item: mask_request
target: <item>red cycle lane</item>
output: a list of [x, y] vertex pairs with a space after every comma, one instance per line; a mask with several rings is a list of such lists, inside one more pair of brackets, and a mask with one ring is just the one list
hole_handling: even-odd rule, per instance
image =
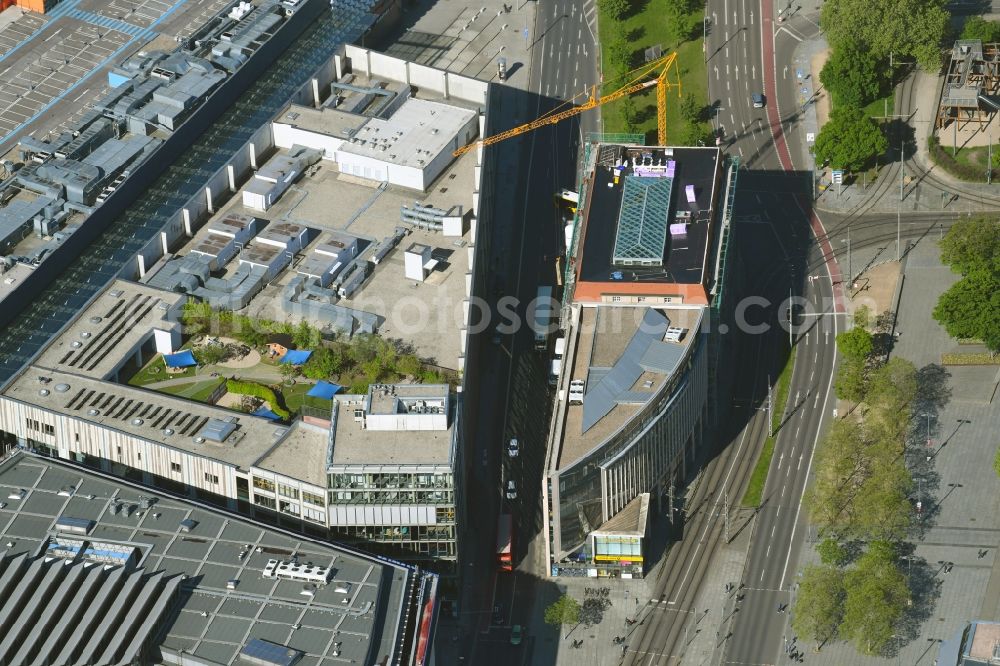
[[[764, 92], [766, 99], [766, 110], [769, 124], [779, 162], [785, 171], [793, 171], [793, 165], [785, 139], [778, 106], [778, 99], [776, 93], [776, 67], [774, 51], [773, 0], [761, 0], [761, 19], [762, 69], [764, 77]], [[797, 205], [804, 214], [808, 214], [812, 231], [819, 243], [831, 278], [835, 312], [842, 313], [846, 311], [843, 300], [841, 285], [843, 278], [824, 226], [814, 209], [811, 200], [805, 196], [799, 195], [794, 197]]]

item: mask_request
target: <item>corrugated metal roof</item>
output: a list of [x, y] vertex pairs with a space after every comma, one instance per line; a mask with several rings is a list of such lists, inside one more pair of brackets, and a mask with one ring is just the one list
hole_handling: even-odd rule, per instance
[[668, 375], [673, 373], [683, 356], [685, 346], [680, 344], [653, 340], [648, 346], [639, 361], [639, 365], [647, 372], [654, 372]]

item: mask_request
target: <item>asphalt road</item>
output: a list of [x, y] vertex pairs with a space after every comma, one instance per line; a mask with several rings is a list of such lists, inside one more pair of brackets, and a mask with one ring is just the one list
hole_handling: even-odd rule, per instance
[[[541, 557], [531, 542], [542, 528], [542, 509], [537, 489], [541, 487], [548, 419], [537, 406], [550, 406], [552, 397], [546, 381], [548, 356], [534, 351], [532, 332], [524, 325], [517, 332], [501, 336], [499, 345], [492, 344], [492, 328], [480, 336], [482, 378], [478, 411], [481, 418], [468, 462], [468, 520], [462, 531], [472, 547], [470, 560], [462, 562], [467, 597], [462, 610], [472, 644], [467, 664], [531, 664], [535, 638], [529, 627], [520, 646], [509, 645], [511, 625], [527, 625], [540, 580], [524, 571], [536, 568]], [[552, 196], [558, 188], [576, 189], [576, 156], [583, 132], [597, 131], [600, 117], [591, 112], [580, 118], [541, 129], [496, 145], [498, 172], [494, 202], [489, 290], [492, 297], [513, 296], [520, 301], [516, 311], [523, 316], [539, 285], [556, 285], [555, 257], [562, 253], [563, 226]], [[596, 11], [592, 0], [539, 0], [529, 38], [533, 40], [528, 92], [504, 89], [501, 113], [506, 128], [530, 121], [561, 105], [597, 81], [597, 51], [591, 25]], [[497, 573], [495, 549], [496, 516], [502, 511], [513, 515], [515, 564], [521, 571]], [[514, 459], [505, 454], [511, 437], [519, 438], [520, 454]], [[514, 481], [518, 497], [507, 500], [505, 489], [508, 481]]]

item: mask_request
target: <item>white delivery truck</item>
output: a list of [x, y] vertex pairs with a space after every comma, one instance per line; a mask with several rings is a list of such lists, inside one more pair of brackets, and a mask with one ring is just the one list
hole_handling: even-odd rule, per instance
[[554, 350], [555, 351], [553, 360], [551, 362], [549, 380], [550, 385], [557, 386], [559, 378], [561, 372], [565, 347], [565, 337], [560, 337], [555, 340]]
[[534, 333], [534, 348], [538, 351], [544, 351], [547, 347], [549, 334], [554, 312], [558, 306], [552, 299], [553, 290], [552, 286], [539, 286], [531, 319], [529, 323]]

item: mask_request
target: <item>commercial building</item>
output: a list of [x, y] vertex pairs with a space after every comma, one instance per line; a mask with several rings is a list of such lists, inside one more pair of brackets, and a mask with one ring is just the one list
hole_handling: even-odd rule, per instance
[[938, 653], [937, 666], [992, 666], [1000, 662], [1000, 623], [984, 621], [974, 621], [967, 624], [948, 640], [941, 642]]
[[[355, 543], [361, 548], [447, 571], [457, 558], [456, 511], [460, 505], [463, 434], [468, 410], [462, 385], [376, 385], [355, 394], [339, 394], [302, 410], [301, 417], [284, 424], [217, 405], [225, 395], [224, 383], [199, 402], [124, 383], [156, 354], [177, 351], [185, 341], [176, 317], [191, 297], [221, 309], [294, 325], [303, 320], [333, 336], [387, 332], [456, 378], [465, 369], [468, 341], [468, 307], [480, 254], [477, 211], [480, 182], [492, 176], [479, 166], [481, 150], [451, 160], [437, 176], [449, 185], [421, 192], [341, 171], [336, 160], [326, 158], [304, 166], [294, 182], [274, 195], [265, 214], [244, 204], [244, 185], [255, 186], [254, 170], [298, 151], [277, 149], [268, 125], [176, 213], [175, 225], [127, 262], [135, 269], [134, 280], [118, 279], [73, 312], [71, 320], [0, 390], [0, 430], [22, 447], [178, 493], [310, 535]], [[410, 91], [410, 101], [429, 101], [484, 122], [478, 110], [486, 98], [487, 84], [350, 47], [325, 66], [304, 92], [329, 89], [322, 77], [344, 76], [356, 61], [381, 63], [351, 79], [362, 85], [371, 77], [391, 81], [391, 72], [404, 71], [432, 82]], [[419, 281], [407, 275], [404, 249], [415, 243], [428, 249]], [[427, 316], [413, 323], [410, 307]]]
[[457, 551], [455, 530], [456, 478], [460, 424], [459, 397], [446, 385], [373, 385], [365, 395], [342, 394], [287, 425], [213, 405], [224, 390], [204, 404], [116, 382], [116, 378], [129, 376], [156, 352], [155, 342], [178, 332], [178, 323], [163, 320], [176, 312], [185, 296], [120, 280], [89, 309], [0, 395], [0, 429], [21, 447], [49, 457], [70, 460], [106, 473], [242, 513], [314, 536], [362, 544], [364, 549], [427, 564], [454, 561]]
[[670, 516], [675, 490], [682, 486], [712, 425], [710, 380], [716, 347], [711, 325], [725, 286], [725, 257], [735, 176], [717, 148], [681, 148], [596, 144], [588, 147], [578, 215], [570, 247], [563, 318], [566, 339], [548, 445], [543, 489], [547, 552], [552, 575], [642, 577], [647, 569], [645, 543], [651, 514]]
[[429, 664], [438, 591], [437, 577], [394, 562], [276, 528], [79, 466], [17, 451], [0, 462], [0, 603], [0, 664], [185, 664], [191, 666], [216, 666], [234, 664]]

